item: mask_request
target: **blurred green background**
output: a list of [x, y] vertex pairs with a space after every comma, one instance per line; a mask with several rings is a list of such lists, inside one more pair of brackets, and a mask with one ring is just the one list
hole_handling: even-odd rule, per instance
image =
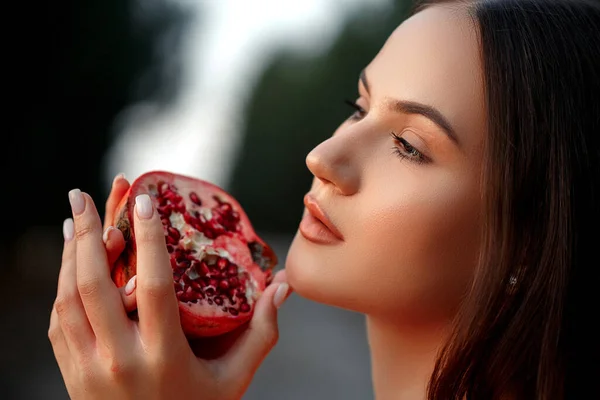
[[[158, 111], [168, 108], [183, 90], [183, 45], [192, 24], [210, 24], [210, 19], [194, 1], [142, 0], [91, 0], [44, 3], [10, 2], [3, 14], [7, 28], [4, 63], [9, 68], [4, 93], [8, 119], [2, 157], [3, 187], [0, 199], [4, 226], [0, 243], [0, 311], [3, 323], [0, 332], [0, 399], [61, 399], [67, 397], [46, 336], [50, 309], [54, 298], [62, 244], [61, 224], [70, 211], [66, 195], [69, 189], [80, 186], [95, 198], [100, 208], [108, 193], [106, 155], [119, 138], [116, 122], [126, 107], [139, 102], [152, 102]], [[411, 5], [408, 1], [378, 1], [376, 6], [364, 1], [347, 14], [348, 2], [338, 1], [323, 22], [339, 13], [345, 16], [332, 42], [318, 52], [299, 51], [297, 46], [280, 41], [271, 55], [255, 66], [259, 77], [244, 100], [239, 131], [235, 139], [236, 156], [225, 161], [229, 167], [224, 186], [241, 202], [259, 232], [274, 241], [282, 263], [302, 210], [302, 198], [312, 178], [304, 163], [305, 155], [316, 145], [328, 137], [351, 112], [343, 100], [356, 98], [358, 73], [370, 62], [394, 28], [408, 15]], [[294, 297], [282, 320], [282, 341], [265, 363], [247, 395], [247, 399], [371, 398], [368, 356], [361, 317], [341, 310], [329, 310]], [[311, 48], [312, 43], [303, 43], [303, 48]], [[228, 1], [231, 10], [237, 1]], [[314, 358], [301, 358], [314, 352]]]

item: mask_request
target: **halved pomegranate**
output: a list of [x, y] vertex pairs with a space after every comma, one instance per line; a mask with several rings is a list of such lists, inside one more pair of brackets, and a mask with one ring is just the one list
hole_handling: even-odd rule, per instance
[[149, 194], [162, 220], [165, 236], [165, 244], [170, 256], [176, 295], [178, 299], [182, 326], [187, 337], [215, 336], [231, 331], [249, 320], [252, 316], [256, 300], [272, 279], [272, 270], [277, 263], [277, 258], [271, 247], [258, 237], [241, 205], [228, 193], [211, 183], [190, 177], [161, 171], [154, 171], [144, 174], [134, 181], [117, 208], [114, 226], [121, 230], [125, 238], [126, 248], [114, 266], [112, 277], [118, 287], [123, 286], [136, 272], [136, 250], [133, 212], [136, 196], [144, 193]]

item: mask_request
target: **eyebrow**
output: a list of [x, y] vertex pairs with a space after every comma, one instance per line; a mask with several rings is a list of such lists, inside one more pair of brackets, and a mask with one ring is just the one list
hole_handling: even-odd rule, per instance
[[[458, 138], [454, 129], [445, 116], [438, 110], [435, 107], [413, 101], [399, 100], [394, 100], [391, 104], [390, 109], [396, 112], [408, 114], [419, 114], [429, 119], [441, 128], [445, 133], [455, 144], [459, 144]], [[360, 80], [363, 84], [368, 94], [369, 92], [369, 86], [365, 71], [363, 69], [360, 74]]]

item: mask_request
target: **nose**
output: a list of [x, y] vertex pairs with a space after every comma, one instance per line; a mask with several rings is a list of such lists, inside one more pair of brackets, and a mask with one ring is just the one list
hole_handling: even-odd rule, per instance
[[352, 159], [352, 153], [349, 145], [341, 136], [333, 136], [315, 147], [306, 157], [306, 164], [308, 168], [314, 176], [324, 183], [332, 185], [343, 195], [352, 195], [358, 191], [360, 183], [360, 169]]

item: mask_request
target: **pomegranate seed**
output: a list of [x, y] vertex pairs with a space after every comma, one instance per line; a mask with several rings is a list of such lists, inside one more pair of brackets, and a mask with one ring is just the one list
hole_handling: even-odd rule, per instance
[[202, 205], [201, 201], [198, 196], [195, 192], [190, 192], [189, 196], [191, 201], [196, 204], [200, 206]]
[[196, 291], [200, 292], [204, 290], [203, 289], [201, 285], [196, 281], [194, 281], [192, 280], [190, 284], [193, 290]]
[[214, 299], [214, 303], [219, 306], [223, 305], [223, 299], [220, 297], [215, 297]]
[[194, 226], [196, 223], [197, 225], [197, 221], [194, 217], [187, 213], [184, 213], [183, 215], [184, 221], [188, 224]]
[[223, 269], [227, 267], [229, 263], [228, 264], [228, 260], [224, 258], [220, 258], [217, 263], [218, 267], [221, 269]]
[[238, 310], [232, 307], [229, 307], [228, 310], [229, 311], [231, 315], [236, 316], [239, 314]]
[[242, 303], [240, 306], [240, 311], [245, 313], [250, 311], [250, 307], [251, 308], [247, 303]]
[[225, 290], [229, 289], [229, 282], [226, 280], [221, 280], [219, 283], [219, 288], [223, 290]]
[[202, 275], [208, 275], [210, 272], [209, 268], [205, 262], [204, 261], [200, 263], [200, 271]]
[[237, 277], [232, 277], [230, 278], [229, 279], [229, 283], [230, 287], [234, 288], [238, 286], [239, 285], [239, 281]]
[[176, 229], [172, 227], [168, 227], [167, 229], [169, 233], [169, 236], [172, 236], [174, 239], [179, 240], [181, 236], [179, 231]]
[[205, 236], [209, 239], [215, 239], [216, 236], [214, 232], [211, 228], [205, 228], [203, 232], [204, 236]]
[[232, 276], [238, 275], [237, 274], [237, 267], [234, 265], [232, 265], [228, 267], [227, 271], [227, 275]]

